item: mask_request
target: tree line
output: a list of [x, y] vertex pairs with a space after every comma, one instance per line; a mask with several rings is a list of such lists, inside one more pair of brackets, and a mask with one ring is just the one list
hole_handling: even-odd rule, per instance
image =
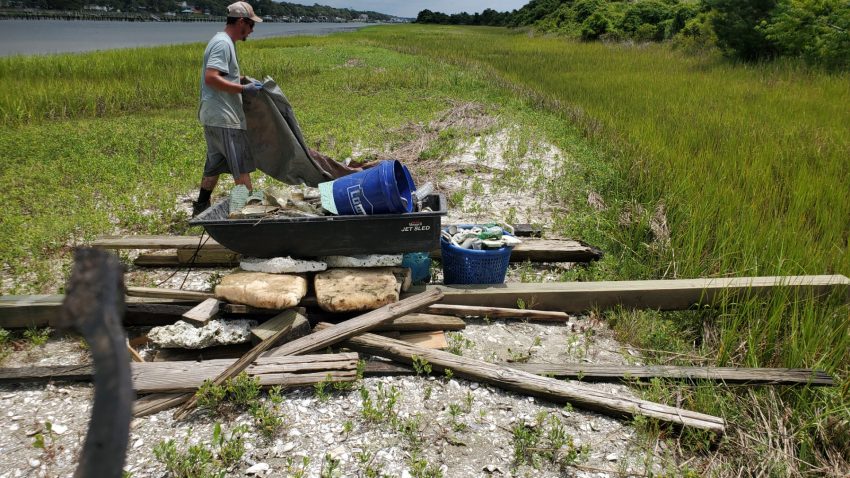
[[810, 63], [832, 69], [850, 69], [850, 1], [844, 0], [562, 0], [532, 0], [521, 8], [510, 12], [499, 12], [489, 9], [471, 15], [467, 13], [451, 14], [423, 10], [417, 15], [416, 23], [529, 27], [537, 31], [564, 35], [585, 41], [670, 41], [691, 48], [719, 48], [728, 56], [748, 61], [755, 61], [780, 57], [799, 57]]
[[[113, 11], [162, 13], [179, 11], [181, 8], [176, 0], [12, 0], [7, 5], [18, 8], [29, 8], [49, 10], [61, 10], [65, 11], [82, 9], [84, 5], [94, 4], [106, 7]], [[257, 14], [261, 16], [271, 15], [277, 17], [287, 16], [292, 18], [303, 17], [317, 18], [321, 16], [331, 19], [337, 17], [347, 20], [357, 19], [362, 14], [368, 15], [369, 19], [386, 21], [392, 19], [390, 15], [369, 11], [360, 11], [344, 8], [337, 8], [316, 4], [309, 6], [283, 2], [278, 3], [271, 0], [254, 0], [249, 2], [254, 8]], [[235, 0], [187, 0], [187, 4], [211, 15], [220, 16], [226, 15], [226, 7]]]

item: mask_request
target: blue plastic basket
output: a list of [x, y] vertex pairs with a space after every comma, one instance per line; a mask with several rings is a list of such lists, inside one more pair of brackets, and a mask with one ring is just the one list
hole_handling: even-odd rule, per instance
[[510, 259], [512, 248], [507, 246], [499, 249], [485, 250], [476, 250], [460, 248], [452, 244], [444, 238], [440, 238], [443, 276], [443, 284], [499, 284], [504, 282]]

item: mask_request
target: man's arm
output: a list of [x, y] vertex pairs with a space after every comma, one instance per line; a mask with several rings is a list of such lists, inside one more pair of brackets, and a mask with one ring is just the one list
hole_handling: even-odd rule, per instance
[[204, 81], [206, 85], [217, 90], [233, 94], [240, 94], [243, 90], [243, 85], [229, 81], [224, 78], [224, 73], [214, 68], [205, 68]]

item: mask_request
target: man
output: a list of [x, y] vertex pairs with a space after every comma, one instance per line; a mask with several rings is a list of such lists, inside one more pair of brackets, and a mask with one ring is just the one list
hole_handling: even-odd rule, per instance
[[247, 82], [240, 74], [234, 42], [241, 40], [245, 41], [253, 30], [255, 23], [262, 22], [247, 2], [240, 1], [227, 6], [228, 15], [225, 29], [210, 40], [205, 50], [200, 83], [200, 96], [199, 119], [203, 125], [207, 148], [207, 155], [198, 198], [193, 204], [193, 217], [210, 207], [210, 197], [221, 173], [228, 172], [233, 176], [236, 185], [244, 185], [250, 193], [252, 189], [250, 173], [256, 169], [250, 150], [246, 129], [246, 121], [242, 106], [242, 93], [255, 96], [263, 86], [258, 82]]

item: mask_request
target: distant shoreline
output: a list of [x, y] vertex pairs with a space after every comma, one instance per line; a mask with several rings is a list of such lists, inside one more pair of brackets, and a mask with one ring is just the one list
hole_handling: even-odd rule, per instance
[[[0, 10], [0, 20], [62, 20], [73, 21], [77, 20], [94, 21], [162, 22], [224, 22], [227, 17], [201, 14], [175, 14], [140, 12], [108, 12], [88, 10], [72, 10], [68, 11], [31, 9], [15, 10]], [[293, 21], [280, 18], [270, 18], [264, 17], [264, 22], [277, 23], [326, 23], [313, 18], [299, 21]], [[350, 20], [341, 22], [335, 21], [331, 23], [372, 24], [379, 23], [387, 23], [379, 20], [363, 21]]]
[[[55, 18], [45, 18], [37, 20], [8, 19], [0, 22], [0, 58], [15, 55], [70, 53], [93, 51], [205, 42], [223, 27], [225, 21], [198, 21], [192, 22], [170, 21], [121, 21], [84, 19], [68, 21]], [[351, 31], [378, 24], [357, 23], [275, 22], [264, 23], [251, 34], [251, 41], [284, 36], [307, 35], [324, 35], [338, 32]]]

